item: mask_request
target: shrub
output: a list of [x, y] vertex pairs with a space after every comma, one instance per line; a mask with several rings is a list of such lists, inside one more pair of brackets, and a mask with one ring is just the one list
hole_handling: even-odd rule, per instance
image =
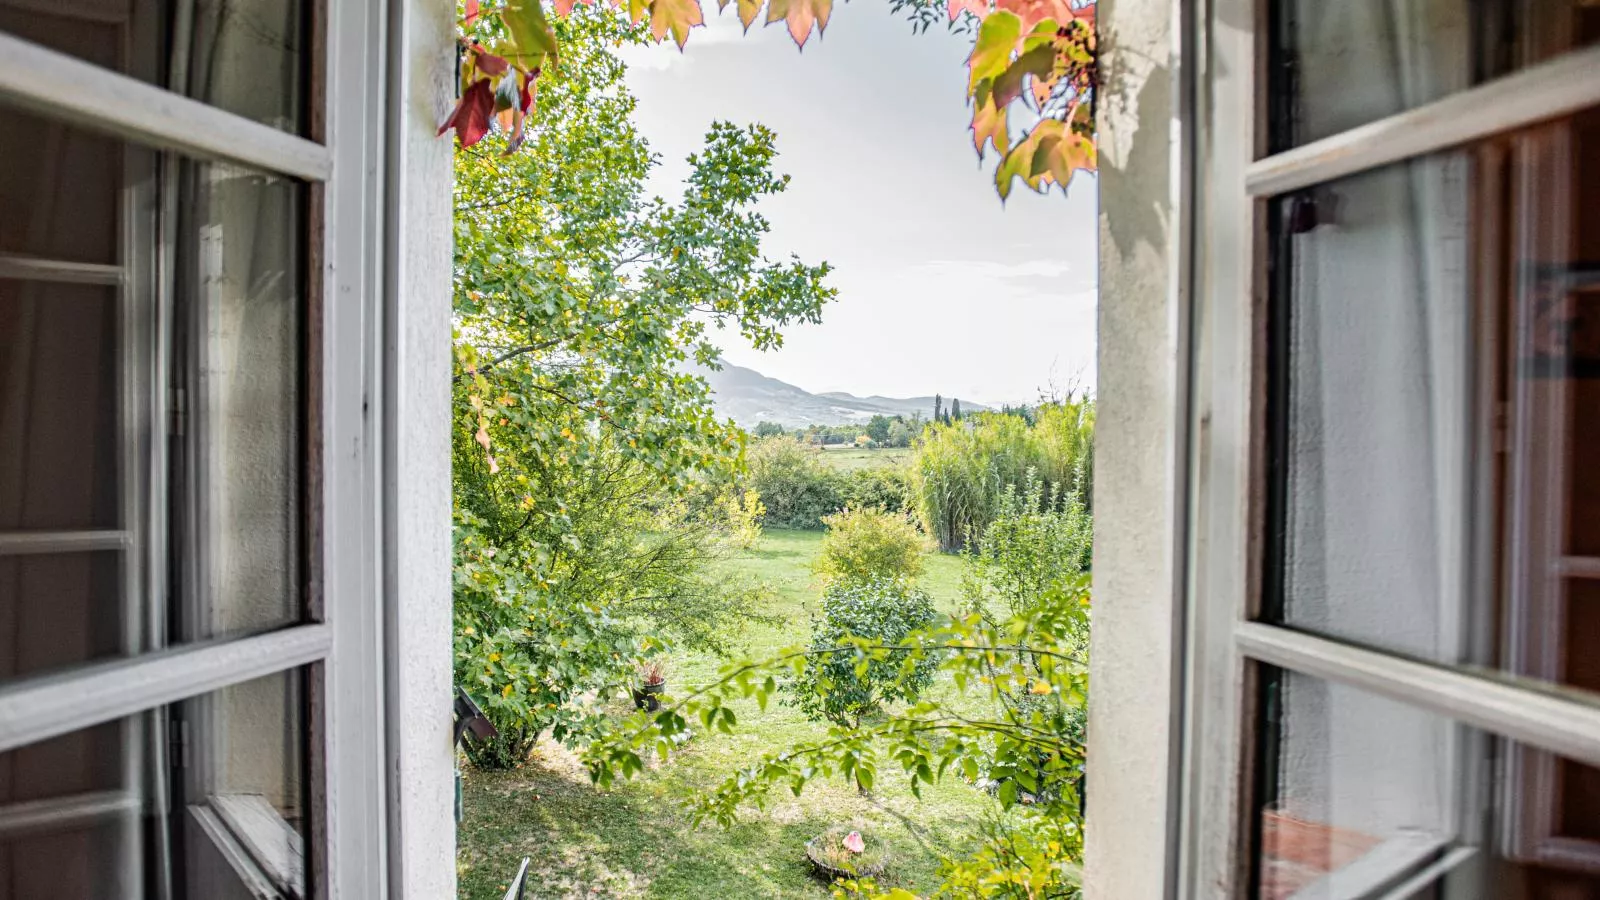
[[793, 704], [814, 719], [823, 719], [845, 727], [858, 727], [862, 716], [893, 700], [912, 702], [928, 686], [939, 661], [936, 654], [916, 654], [904, 649], [881, 654], [824, 652], [860, 638], [875, 644], [901, 644], [916, 630], [931, 628], [939, 618], [928, 595], [902, 581], [879, 579], [864, 583], [836, 582], [827, 588], [821, 601], [821, 615], [812, 619], [811, 654], [804, 669], [784, 686]]
[[964, 580], [964, 593], [976, 610], [988, 612], [1000, 605], [1015, 614], [1024, 614], [1044, 598], [1068, 585], [1089, 568], [1092, 539], [1092, 519], [1075, 492], [1052, 497], [1049, 487], [1031, 470], [1020, 486], [1007, 486], [1001, 493], [995, 517], [968, 550], [968, 572]]
[[822, 466], [814, 453], [793, 437], [773, 437], [756, 442], [748, 454], [749, 471], [747, 487], [758, 493], [766, 509], [761, 523], [770, 527], [814, 529], [822, 527], [822, 517], [843, 507], [840, 475]]
[[827, 581], [862, 583], [882, 579], [912, 579], [921, 574], [925, 539], [905, 516], [874, 509], [847, 509], [822, 519], [828, 527], [814, 570]]
[[851, 471], [843, 477], [842, 490], [844, 504], [849, 507], [861, 509], [871, 508], [906, 515], [915, 514], [915, 505], [912, 500], [909, 470], [903, 466], [872, 466]]

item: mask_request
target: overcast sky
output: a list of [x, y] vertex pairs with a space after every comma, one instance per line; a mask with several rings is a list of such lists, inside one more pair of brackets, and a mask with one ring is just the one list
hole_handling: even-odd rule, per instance
[[1095, 181], [1079, 175], [1066, 198], [1057, 189], [1042, 197], [1019, 187], [1002, 207], [992, 181], [993, 155], [982, 169], [971, 144], [964, 94], [969, 37], [933, 30], [918, 36], [880, 0], [839, 1], [826, 34], [797, 52], [781, 22], [743, 35], [732, 5], [721, 16], [706, 2], [707, 27], [694, 29], [684, 54], [669, 44], [626, 51], [639, 126], [663, 161], [652, 186], [657, 193], [675, 197], [688, 170], [684, 162], [714, 120], [766, 124], [778, 134], [778, 170], [794, 177], [786, 193], [762, 207], [773, 226], [766, 245], [767, 255], [831, 262], [839, 298], [825, 309], [821, 325], [790, 329], [781, 350], [759, 354], [730, 333], [721, 338], [727, 359], [814, 392], [841, 390], [863, 395], [911, 396], [937, 393], [986, 402], [1033, 400], [1042, 389], [1094, 385]]

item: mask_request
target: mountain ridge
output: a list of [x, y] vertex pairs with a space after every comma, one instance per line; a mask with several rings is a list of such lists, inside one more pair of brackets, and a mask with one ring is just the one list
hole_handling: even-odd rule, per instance
[[[932, 417], [934, 396], [895, 398], [876, 395], [861, 397], [842, 391], [815, 393], [748, 368], [723, 362], [721, 370], [697, 369], [696, 373], [706, 378], [712, 389], [717, 415], [733, 419], [741, 427], [751, 428], [763, 421], [779, 423], [786, 428], [802, 428], [812, 425], [837, 425], [865, 423], [875, 415]], [[991, 408], [982, 404], [963, 401], [964, 410], [981, 411]]]

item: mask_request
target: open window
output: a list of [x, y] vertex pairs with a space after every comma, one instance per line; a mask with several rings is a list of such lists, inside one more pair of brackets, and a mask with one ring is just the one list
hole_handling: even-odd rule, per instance
[[1581, 0], [1370, 0], [1336, 5], [1296, 0], [1213, 3], [1207, 21], [1203, 141], [1197, 286], [1197, 483], [1190, 632], [1181, 895], [1304, 898], [1600, 897], [1600, 676], [1586, 648], [1600, 627], [1594, 533], [1600, 528], [1600, 405], [1595, 268], [1600, 256], [1600, 8]]

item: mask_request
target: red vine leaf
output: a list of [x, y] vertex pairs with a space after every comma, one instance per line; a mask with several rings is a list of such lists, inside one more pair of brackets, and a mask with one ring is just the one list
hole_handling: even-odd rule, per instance
[[1042, 44], [1018, 56], [992, 83], [992, 102], [998, 107], [1008, 106], [1022, 94], [1026, 78], [1030, 76], [1036, 81], [1052, 75], [1056, 56], [1055, 48], [1048, 44]]
[[487, 133], [494, 104], [494, 99], [488, 79], [480, 79], [472, 83], [465, 91], [451, 114], [440, 127], [438, 135], [454, 127], [462, 148], [469, 147], [479, 141]]
[[470, 30], [474, 25], [480, 14], [480, 4], [479, 0], [466, 0], [464, 7], [465, 15], [463, 21], [463, 27]]
[[955, 23], [963, 10], [970, 12], [981, 20], [989, 12], [987, 0], [948, 0], [948, 12], [950, 21]]

